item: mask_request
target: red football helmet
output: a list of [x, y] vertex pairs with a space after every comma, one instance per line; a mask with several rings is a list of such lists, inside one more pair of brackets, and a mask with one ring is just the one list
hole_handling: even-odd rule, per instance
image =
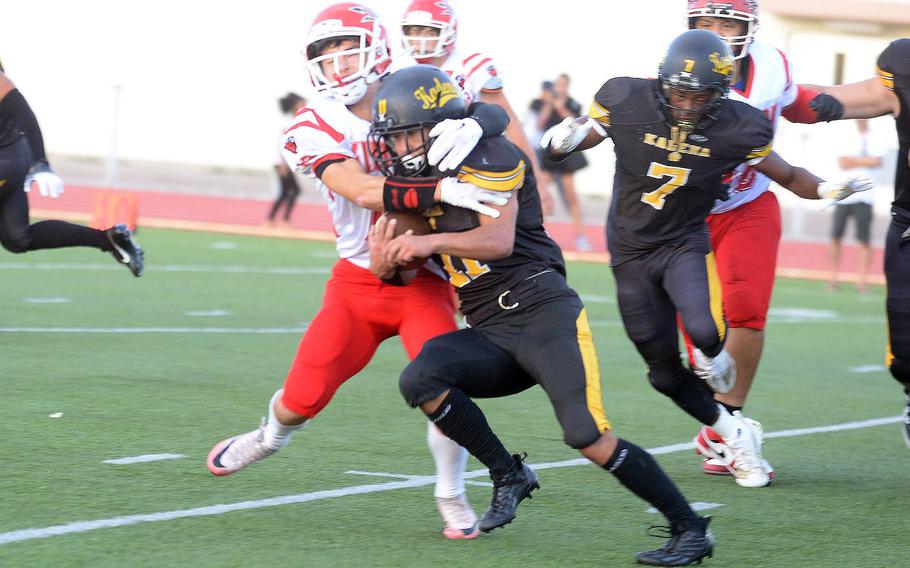
[[687, 12], [690, 30], [694, 27], [694, 18], [703, 17], [728, 18], [746, 22], [746, 34], [739, 36], [723, 37], [733, 50], [735, 59], [740, 59], [746, 57], [750, 46], [759, 27], [758, 10], [758, 0], [688, 0], [688, 8]]
[[[385, 30], [372, 10], [360, 4], [346, 2], [332, 5], [317, 15], [307, 36], [304, 52], [306, 59], [306, 67], [314, 86], [318, 92], [327, 94], [347, 105], [351, 105], [361, 100], [366, 93], [368, 85], [376, 81], [389, 72], [391, 55]], [[345, 76], [340, 76], [336, 73], [327, 78], [322, 63], [332, 59], [337, 70], [340, 58], [356, 54], [359, 58], [357, 70]], [[322, 55], [323, 48], [329, 43], [347, 39], [358, 42], [357, 47]]]
[[[407, 8], [401, 22], [403, 47], [420, 63], [429, 63], [432, 58], [450, 55], [454, 50], [457, 32], [457, 22], [454, 10], [446, 0], [413, 0]], [[408, 35], [405, 28], [411, 26], [419, 26], [439, 29], [438, 37], [432, 36]], [[428, 47], [432, 44], [433, 48]]]

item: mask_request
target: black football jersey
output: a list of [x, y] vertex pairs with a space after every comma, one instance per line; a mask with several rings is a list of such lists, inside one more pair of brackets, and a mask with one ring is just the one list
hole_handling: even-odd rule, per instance
[[658, 80], [621, 77], [608, 80], [597, 93], [589, 114], [605, 128], [614, 144], [616, 163], [612, 199], [607, 222], [607, 243], [614, 265], [659, 247], [676, 242], [698, 231], [707, 231], [705, 220], [717, 199], [726, 200], [728, 194], [722, 178], [742, 162], [762, 159], [771, 152], [772, 125], [762, 112], [744, 103], [725, 99], [712, 114], [716, 119], [706, 121], [692, 132], [687, 133], [670, 124], [658, 102]]
[[[508, 258], [487, 262], [447, 255], [438, 255], [434, 259], [442, 265], [461, 302], [461, 312], [469, 318], [472, 312], [525, 278], [549, 269], [565, 274], [565, 267], [561, 249], [545, 232], [539, 195], [527, 156], [503, 136], [482, 139], [454, 174], [460, 179], [485, 189], [514, 193], [511, 199], [518, 199], [519, 206], [513, 252]], [[477, 213], [466, 209], [444, 205], [426, 212], [434, 232], [461, 232], [478, 226]]]
[[894, 207], [899, 208], [902, 215], [910, 219], [910, 166], [908, 162], [910, 158], [910, 39], [905, 38], [893, 41], [880, 55], [877, 63], [879, 78], [885, 87], [891, 90], [897, 95], [900, 105], [899, 115], [894, 119], [899, 141], [899, 149], [894, 182], [895, 190]]

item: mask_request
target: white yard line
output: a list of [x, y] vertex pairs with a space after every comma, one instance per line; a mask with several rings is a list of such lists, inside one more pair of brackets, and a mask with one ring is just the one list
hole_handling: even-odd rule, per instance
[[[252, 274], [310, 275], [325, 275], [330, 273], [330, 267], [271, 266], [213, 265], [152, 265], [147, 266], [148, 272], [168, 272]], [[76, 270], [99, 271], [116, 271], [123, 270], [121, 266], [115, 263], [43, 263], [1, 262], [0, 270]]]
[[137, 463], [142, 463], [155, 461], [179, 459], [185, 457], [183, 454], [178, 454], [165, 453], [161, 454], [151, 454], [107, 460], [103, 460], [102, 463], [118, 465], [125, 465]]
[[[329, 490], [250, 501], [154, 513], [133, 515], [87, 521], [80, 521], [40, 528], [31, 528], [0, 533], [0, 545], [67, 534], [80, 533], [103, 528], [126, 526], [140, 523], [166, 521], [184, 518], [219, 515], [235, 511], [257, 509], [283, 505], [303, 503], [325, 499], [419, 487], [433, 484], [436, 476], [408, 476], [405, 480], [377, 484], [352, 486]], [[901, 415], [832, 425], [765, 433], [765, 438], [777, 438], [860, 429], [896, 423], [902, 420]], [[531, 465], [537, 470], [577, 466], [591, 464], [586, 458]], [[683, 443], [654, 448], [647, 450], [654, 455], [665, 454], [694, 449], [694, 443]], [[470, 479], [487, 476], [487, 469], [466, 472], [465, 479]], [[397, 476], [401, 474], [380, 474]]]

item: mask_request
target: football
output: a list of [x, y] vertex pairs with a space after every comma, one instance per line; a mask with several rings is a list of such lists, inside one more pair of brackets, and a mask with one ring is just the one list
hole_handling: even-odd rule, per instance
[[[427, 219], [418, 213], [406, 211], [394, 211], [384, 213], [385, 216], [396, 221], [396, 225], [394, 233], [396, 237], [405, 233], [409, 230], [416, 235], [424, 235], [430, 233], [431, 229]], [[421, 266], [426, 262], [427, 258], [416, 258], [403, 266], [401, 270], [415, 270]]]

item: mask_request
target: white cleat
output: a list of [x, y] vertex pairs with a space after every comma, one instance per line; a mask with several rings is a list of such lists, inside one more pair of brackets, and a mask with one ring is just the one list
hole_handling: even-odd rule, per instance
[[733, 416], [741, 421], [743, 427], [738, 429], [735, 439], [724, 439], [728, 452], [729, 463], [733, 469], [733, 473], [736, 483], [744, 487], [765, 487], [771, 483], [771, 477], [761, 452], [761, 432], [757, 430], [754, 424], [761, 425], [751, 419], [745, 419], [739, 411], [734, 411]]
[[262, 424], [256, 430], [231, 438], [223, 440], [214, 446], [207, 458], [207, 467], [212, 474], [218, 476], [227, 476], [240, 470], [275, 453], [277, 449], [264, 444], [264, 418]]
[[721, 394], [729, 392], [736, 383], [736, 369], [735, 362], [725, 349], [713, 358], [706, 355], [699, 349], [693, 348], [694, 365], [693, 372], [708, 384], [712, 391]]
[[[698, 453], [704, 456], [712, 455], [720, 457], [703, 457], [703, 473], [710, 475], [735, 475], [735, 469], [725, 457], [730, 453], [719, 434], [707, 426], [703, 426], [694, 441]], [[743, 417], [741, 412], [737, 411], [733, 414], [751, 426], [758, 440], [758, 447], [763, 449], [763, 427], [759, 422], [751, 418]], [[770, 481], [775, 479], [775, 470], [766, 459], [762, 458], [762, 464], [768, 474]]]
[[449, 498], [436, 497], [436, 501], [438, 510], [443, 519], [445, 526], [442, 533], [446, 538], [455, 540], [462, 539], [475, 539], [480, 533], [478, 525], [478, 518], [467, 500], [466, 495], [463, 493], [457, 496]]

